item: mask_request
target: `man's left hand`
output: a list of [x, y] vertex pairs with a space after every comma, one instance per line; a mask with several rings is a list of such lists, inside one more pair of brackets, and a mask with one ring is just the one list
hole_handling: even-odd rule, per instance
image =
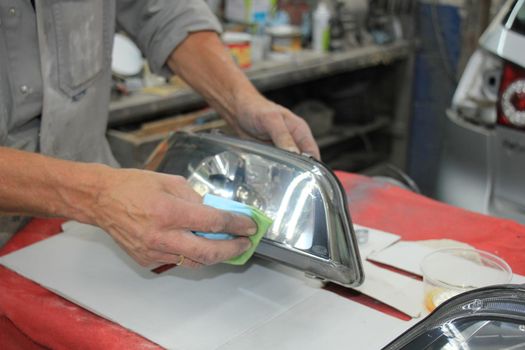
[[236, 123], [232, 123], [232, 127], [242, 136], [254, 138], [263, 141], [271, 141], [278, 147], [292, 152], [309, 154], [319, 160], [320, 158], [320, 152], [308, 125], [304, 120], [286, 108], [268, 100], [258, 93], [239, 98], [236, 107]]
[[236, 66], [228, 52], [216, 33], [207, 31], [199, 31], [190, 34], [172, 53], [167, 62], [168, 66], [206, 99], [209, 104], [242, 136], [264, 141], [271, 141], [280, 148], [299, 153], [305, 152], [320, 160], [319, 149], [306, 122], [287, 109], [270, 101], [260, 94], [240, 69]]

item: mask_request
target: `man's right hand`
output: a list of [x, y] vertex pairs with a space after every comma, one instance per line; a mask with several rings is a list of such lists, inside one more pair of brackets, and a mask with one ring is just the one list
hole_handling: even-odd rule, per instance
[[[192, 267], [214, 264], [239, 255], [250, 248], [251, 244], [247, 236], [256, 233], [256, 225], [252, 220], [246, 217], [202, 205], [202, 197], [191, 188], [183, 177], [156, 173], [142, 170], [122, 169], [110, 169], [109, 174], [103, 179], [104, 185], [96, 196], [96, 200], [92, 205], [91, 221], [109, 233], [140, 265], [151, 267], [162, 264], [178, 264], [181, 260], [181, 256], [185, 257], [183, 266]], [[223, 232], [241, 236], [231, 240], [211, 240], [194, 235], [191, 231], [214, 232]]]
[[[179, 263], [183, 260], [186, 267], [214, 264], [239, 255], [248, 249], [251, 243], [245, 236], [255, 233], [256, 225], [251, 219], [202, 205], [202, 198], [189, 186], [184, 178], [142, 170], [115, 169], [99, 164], [73, 162], [3, 147], [0, 147], [0, 214], [62, 217], [101, 227], [107, 232], [140, 264], [144, 266]], [[240, 237], [230, 240], [211, 240], [194, 235], [191, 231], [231, 233]]]

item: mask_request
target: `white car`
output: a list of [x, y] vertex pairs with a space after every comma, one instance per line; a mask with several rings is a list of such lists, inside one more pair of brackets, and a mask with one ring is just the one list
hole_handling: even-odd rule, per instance
[[439, 169], [436, 195], [439, 200], [475, 211], [516, 220], [525, 224], [525, 0], [509, 0], [504, 5], [480, 40], [480, 46], [470, 59], [454, 95], [451, 108], [447, 112], [448, 119], [445, 135], [444, 148]]

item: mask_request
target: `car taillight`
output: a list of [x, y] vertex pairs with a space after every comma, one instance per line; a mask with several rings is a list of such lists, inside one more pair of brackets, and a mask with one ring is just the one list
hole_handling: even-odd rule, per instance
[[498, 116], [498, 124], [516, 128], [525, 129], [525, 69], [507, 61], [504, 66], [501, 83], [499, 91]]

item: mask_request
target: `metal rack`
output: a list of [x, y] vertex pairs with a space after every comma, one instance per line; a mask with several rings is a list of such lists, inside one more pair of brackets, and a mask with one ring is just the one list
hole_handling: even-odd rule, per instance
[[[322, 54], [304, 51], [285, 62], [266, 61], [258, 64], [246, 71], [248, 77], [260, 91], [265, 91], [341, 73], [379, 65], [387, 65], [394, 61], [408, 58], [414, 52], [414, 42], [405, 40], [386, 45], [374, 45], [358, 48], [345, 52]], [[164, 96], [140, 93], [120, 98], [110, 103], [109, 126], [111, 127], [150, 120], [157, 118], [163, 114], [171, 114], [205, 105], [203, 99], [191, 89], [187, 88]]]
[[[386, 67], [393, 73], [390, 77], [395, 96], [391, 108], [386, 115], [373, 118], [368, 123], [351, 125], [337, 125], [328, 133], [317, 138], [318, 143], [322, 150], [341, 146], [358, 138], [368, 140], [368, 135], [381, 135], [380, 139], [387, 139], [389, 152], [381, 158], [405, 170], [410, 118], [411, 77], [416, 45], [415, 40], [399, 40], [390, 44], [365, 46], [342, 52], [322, 54], [304, 50], [287, 61], [264, 61], [256, 64], [246, 71], [247, 76], [262, 93], [270, 93], [293, 86], [299, 86], [327, 78], [381, 66]], [[149, 122], [196, 110], [206, 106], [205, 101], [188, 86], [163, 95], [140, 93], [123, 97], [110, 103], [109, 125], [111, 129], [108, 134], [114, 153], [121, 162], [130, 165], [141, 164], [144, 156], [162, 136], [130, 140], [126, 130], [133, 129], [133, 125], [144, 125]]]

